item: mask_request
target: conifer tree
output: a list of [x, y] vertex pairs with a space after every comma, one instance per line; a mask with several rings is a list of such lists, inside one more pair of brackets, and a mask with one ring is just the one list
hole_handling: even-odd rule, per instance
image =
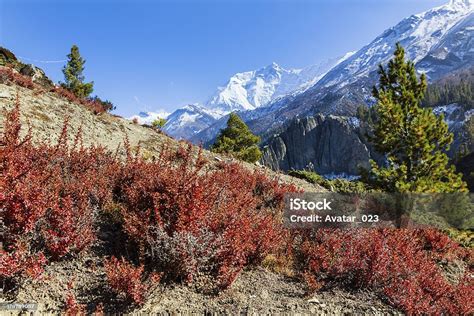
[[71, 48], [70, 54], [67, 55], [68, 59], [67, 64], [63, 67], [63, 71], [65, 82], [60, 85], [65, 88], [74, 93], [77, 97], [82, 98], [88, 98], [93, 91], [93, 82], [85, 83], [84, 80], [85, 78], [83, 74], [85, 61], [80, 54], [79, 49], [75, 44]]
[[218, 153], [228, 153], [239, 159], [249, 162], [255, 162], [259, 160], [262, 154], [258, 146], [260, 138], [252, 133], [248, 127], [236, 113], [230, 113], [226, 128], [222, 130], [215, 143], [211, 148], [211, 151]]
[[379, 86], [373, 88], [373, 95], [377, 99], [377, 103], [374, 107], [376, 118], [371, 139], [377, 151], [386, 156], [388, 163], [384, 166], [379, 166], [371, 160], [372, 167], [368, 175], [371, 182], [377, 187], [389, 192], [455, 192], [466, 191], [466, 185], [461, 179], [461, 175], [456, 173], [454, 165], [448, 166], [449, 161], [446, 153], [453, 139], [453, 135], [449, 132], [443, 116], [437, 117], [430, 109], [422, 108], [421, 104], [427, 84], [425, 75], [417, 76], [413, 62], [405, 60], [405, 51], [398, 43], [393, 58], [389, 63], [387, 70], [381, 65], [379, 70], [380, 80]]
[[167, 121], [166, 119], [162, 118], [158, 118], [151, 123], [153, 128], [158, 129], [162, 129], [166, 123]]

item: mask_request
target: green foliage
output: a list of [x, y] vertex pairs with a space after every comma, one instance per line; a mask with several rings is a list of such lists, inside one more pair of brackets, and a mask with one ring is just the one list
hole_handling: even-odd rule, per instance
[[469, 194], [461, 193], [453, 193], [451, 194], [444, 194], [439, 198], [437, 202], [439, 205], [439, 214], [451, 225], [455, 227], [463, 229], [474, 228], [473, 224], [474, 222], [474, 212], [473, 205], [470, 198]]
[[474, 192], [474, 153], [471, 153], [463, 157], [456, 162], [456, 168], [463, 174], [463, 178], [466, 182], [470, 191], [470, 192]]
[[371, 127], [376, 119], [376, 114], [374, 110], [366, 105], [362, 105], [357, 108], [356, 117], [362, 122], [367, 123]]
[[445, 152], [453, 140], [453, 135], [449, 132], [443, 116], [438, 117], [429, 109], [425, 109], [420, 106], [426, 89], [426, 78], [423, 74], [418, 80], [413, 62], [405, 60], [405, 51], [398, 43], [393, 59], [389, 62], [387, 70], [381, 65], [379, 70], [380, 78], [379, 88], [374, 87], [373, 94], [378, 101], [374, 108], [377, 118], [373, 128], [373, 135], [369, 138], [374, 144], [377, 151], [387, 157], [388, 162], [386, 166], [379, 166], [371, 160], [372, 169], [366, 174], [366, 179], [375, 187], [388, 192], [449, 192], [466, 191], [466, 185], [461, 179], [461, 175], [457, 174], [454, 166], [448, 166], [448, 158]]
[[85, 83], [84, 80], [85, 78], [83, 74], [85, 61], [80, 55], [79, 48], [74, 44], [71, 49], [70, 54], [67, 55], [68, 59], [67, 63], [62, 70], [65, 78], [65, 82], [60, 85], [73, 93], [80, 98], [88, 98], [93, 91], [93, 82]]
[[163, 118], [159, 118], [155, 120], [152, 123], [152, 127], [157, 129], [161, 129], [166, 124], [167, 120]]
[[473, 248], [474, 246], [474, 232], [471, 230], [459, 230], [452, 228], [444, 230], [444, 231], [450, 238], [457, 242], [464, 247], [469, 248]]
[[231, 113], [228, 120], [226, 128], [222, 130], [215, 143], [211, 148], [211, 152], [222, 153], [228, 153], [241, 160], [249, 162], [256, 162], [261, 158], [262, 154], [258, 146], [260, 138], [252, 133], [248, 127], [237, 114]]
[[11, 65], [15, 66], [19, 63], [20, 63], [14, 54], [9, 50], [5, 48], [0, 46], [0, 66], [6, 66]]
[[302, 179], [310, 183], [317, 184], [329, 190], [334, 192], [345, 193], [361, 193], [368, 192], [371, 190], [365, 183], [358, 181], [351, 181], [343, 179], [339, 179], [329, 180], [314, 172], [302, 170], [293, 170], [288, 173], [289, 175], [297, 178]]
[[423, 106], [430, 107], [455, 103], [457, 103], [463, 106], [465, 110], [471, 110], [474, 106], [474, 71], [472, 69], [467, 71], [452, 75], [444, 79], [429, 85], [426, 91]]

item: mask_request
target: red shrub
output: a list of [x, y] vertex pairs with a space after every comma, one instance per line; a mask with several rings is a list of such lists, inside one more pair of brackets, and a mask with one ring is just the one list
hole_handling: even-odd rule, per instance
[[[167, 277], [191, 281], [197, 275], [205, 274], [217, 278], [218, 287], [227, 287], [246, 264], [257, 263], [268, 253], [279, 246], [284, 236], [279, 215], [285, 190], [294, 190], [294, 187], [284, 187], [260, 174], [251, 172], [237, 164], [225, 165], [220, 170], [210, 171], [201, 155], [193, 151], [192, 146], [175, 151], [164, 148], [156, 162], [146, 162], [139, 158], [131, 158], [129, 145], [127, 151], [129, 155], [125, 164], [107, 154], [100, 148], [83, 149], [78, 135], [72, 147], [67, 144], [67, 121], [56, 146], [42, 145], [34, 148], [29, 137], [20, 139], [19, 105], [7, 116], [0, 155], [2, 176], [0, 180], [1, 190], [0, 207], [6, 230], [2, 251], [9, 253], [4, 263], [10, 267], [1, 269], [7, 276], [7, 270], [20, 272], [33, 265], [32, 260], [43, 252], [49, 255], [53, 260], [77, 253], [89, 247], [95, 241], [94, 220], [94, 210], [109, 202], [120, 207], [123, 220], [123, 226], [130, 239], [138, 245], [140, 260], [152, 269], [165, 272]], [[23, 257], [13, 256], [20, 236], [26, 250]]]
[[[393, 305], [400, 308], [409, 314], [465, 314], [472, 313], [473, 309], [472, 295], [474, 294], [474, 284], [469, 278], [471, 271], [467, 271], [465, 280], [457, 285], [450, 284], [446, 281], [436, 263], [435, 258], [439, 258], [439, 254], [433, 255], [433, 251], [441, 251], [455, 255], [458, 246], [453, 243], [446, 242], [440, 235], [430, 231], [419, 230], [415, 231], [395, 229], [361, 229], [357, 230], [319, 230], [307, 235], [301, 246], [302, 261], [306, 274], [319, 278], [319, 283], [329, 279], [340, 280], [358, 287], [369, 287], [381, 294], [385, 295]], [[429, 244], [436, 247], [426, 248]], [[438, 241], [442, 239], [442, 246]]]
[[8, 254], [2, 257], [0, 269], [1, 276], [10, 278], [31, 270], [39, 270], [38, 266], [45, 263], [43, 251], [55, 259], [78, 252], [90, 246], [96, 238], [93, 225], [94, 209], [111, 194], [108, 181], [112, 181], [109, 176], [115, 173], [109, 169], [118, 164], [100, 148], [85, 149], [79, 146], [79, 136], [74, 147], [70, 148], [67, 144], [67, 121], [57, 146], [44, 145], [33, 147], [29, 135], [22, 139], [20, 135], [19, 105], [17, 100], [17, 107], [7, 115], [3, 134], [0, 140], [0, 213], [5, 232], [2, 236], [2, 253]]
[[[104, 101], [97, 97], [97, 96], [89, 98], [81, 98], [77, 97], [74, 93], [60, 86], [56, 86], [50, 90], [58, 96], [67, 100], [70, 102], [82, 105], [87, 108], [95, 114], [103, 113], [114, 109], [115, 108], [110, 101]], [[13, 83], [20, 86], [33, 90], [41, 91], [41, 89], [38, 85], [33, 82], [31, 77], [22, 75], [10, 67], [0, 67], [0, 83]]]
[[0, 278], [11, 279], [17, 276], [24, 275], [33, 278], [38, 277], [43, 271], [43, 267], [46, 263], [46, 259], [42, 252], [33, 254], [24, 248], [19, 243], [15, 243], [9, 248], [9, 252], [8, 252], [0, 248]]
[[8, 67], [0, 67], [0, 83], [5, 83], [10, 82], [29, 89], [34, 89], [35, 85], [30, 77], [21, 75], [21, 74], [13, 70], [12, 68]]
[[84, 106], [94, 113], [94, 114], [98, 114], [106, 112], [113, 109], [113, 105], [109, 102], [100, 100], [98, 97], [90, 98], [81, 98], [77, 97], [74, 93], [60, 86], [55, 86], [52, 90], [52, 92], [61, 97], [73, 103], [79, 104]]
[[86, 311], [84, 305], [78, 303], [76, 299], [74, 294], [70, 288], [67, 293], [66, 298], [64, 309], [64, 313], [63, 314], [67, 316], [86, 315]]
[[[113, 256], [111, 259], [104, 262], [108, 283], [113, 290], [119, 294], [124, 295], [127, 299], [132, 301], [136, 304], [140, 305], [144, 303], [144, 300], [148, 291], [148, 286], [143, 283], [143, 276], [144, 266], [142, 265], [137, 268], [123, 259], [119, 260]], [[155, 282], [159, 281], [155, 276]]]
[[[281, 224], [277, 215], [282, 206], [283, 187], [257, 173], [253, 173], [236, 164], [226, 165], [221, 170], [213, 171], [207, 170], [205, 160], [189, 146], [187, 149], [181, 148], [176, 152], [164, 148], [158, 160], [151, 163], [130, 157], [124, 169], [118, 178], [114, 191], [117, 202], [121, 203], [126, 233], [139, 245], [141, 262], [150, 262], [168, 277], [190, 281], [196, 276], [204, 273], [216, 278], [218, 287], [227, 287], [246, 264], [257, 262], [278, 245], [282, 239]], [[289, 187], [285, 190], [295, 190]]]

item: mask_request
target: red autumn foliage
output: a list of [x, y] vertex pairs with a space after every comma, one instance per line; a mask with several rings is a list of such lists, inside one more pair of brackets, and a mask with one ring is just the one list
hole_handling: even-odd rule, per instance
[[29, 89], [34, 89], [35, 85], [30, 77], [24, 76], [10, 68], [11, 67], [0, 67], [0, 83], [5, 83], [10, 82]]
[[86, 310], [84, 305], [78, 303], [74, 294], [71, 288], [67, 292], [64, 309], [64, 313], [63, 314], [67, 316], [86, 315]]
[[[85, 98], [81, 98], [77, 97], [74, 93], [60, 86], [56, 86], [50, 91], [58, 96], [67, 100], [70, 102], [82, 105], [87, 108], [95, 114], [103, 113], [109, 111], [113, 109], [113, 104], [108, 101], [102, 101], [99, 97]], [[31, 77], [23, 75], [19, 73], [10, 67], [0, 67], [0, 83], [12, 83], [31, 90], [35, 90], [40, 91], [45, 89], [39, 85], [34, 83]]]
[[81, 98], [77, 97], [74, 93], [60, 86], [55, 86], [52, 92], [61, 97], [69, 101], [70, 102], [82, 105], [87, 108], [95, 114], [98, 114], [106, 112], [112, 109], [114, 105], [107, 104], [96, 97], [92, 98]]
[[32, 146], [30, 134], [23, 138], [20, 137], [19, 104], [18, 99], [16, 108], [7, 114], [3, 134], [0, 140], [0, 209], [3, 229], [2, 240], [2, 264], [0, 268], [1, 276], [10, 278], [31, 270], [39, 271], [39, 267], [46, 262], [44, 254], [54, 260], [77, 253], [89, 247], [96, 238], [94, 227], [94, 210], [109, 193], [106, 174], [115, 161], [100, 148], [84, 149], [79, 143], [81, 138], [77, 137], [75, 145], [71, 147], [67, 145], [67, 121], [64, 126], [63, 131], [57, 145], [46, 145]]
[[118, 178], [114, 191], [117, 202], [121, 204], [125, 230], [140, 250], [139, 256], [144, 262], [148, 261], [153, 263], [169, 277], [190, 281], [200, 272], [216, 277], [218, 287], [225, 288], [231, 283], [246, 264], [256, 263], [281, 243], [283, 237], [281, 224], [278, 215], [282, 207], [283, 192], [295, 189], [279, 185], [276, 180], [269, 180], [257, 172], [252, 172], [236, 164], [228, 164], [219, 170], [206, 170], [206, 160], [190, 146], [186, 149], [182, 147], [176, 152], [166, 149], [162, 150], [161, 155], [153, 162], [146, 162], [139, 158], [130, 158]]
[[[130, 146], [126, 146], [128, 156], [125, 162], [96, 147], [83, 148], [79, 133], [72, 146], [67, 143], [67, 121], [57, 145], [33, 145], [30, 136], [21, 137], [18, 103], [16, 109], [8, 113], [0, 143], [0, 226], [2, 246], [0, 250], [0, 278], [11, 280], [22, 276], [37, 277], [48, 260], [66, 259], [90, 247], [96, 238], [96, 211], [107, 205], [115, 205], [122, 220], [121, 227], [128, 237], [128, 250], [137, 249], [136, 258], [141, 263], [138, 267], [122, 259], [106, 259], [105, 266], [110, 286], [136, 304], [144, 303], [151, 282], [158, 282], [162, 273], [167, 280], [196, 281], [204, 275], [215, 280], [217, 289], [228, 287], [246, 265], [258, 263], [268, 254], [290, 244], [302, 269], [302, 274], [312, 288], [318, 290], [328, 281], [336, 281], [356, 287], [370, 288], [384, 297], [393, 305], [410, 314], [473, 314], [473, 295], [472, 266], [468, 266], [465, 276], [458, 284], [447, 283], [437, 263], [457, 260], [472, 261], [472, 252], [461, 248], [446, 236], [434, 230], [367, 229], [363, 230], [321, 230], [290, 235], [281, 225], [281, 215], [284, 194], [296, 188], [283, 185], [259, 172], [252, 172], [237, 164], [221, 164], [215, 169], [189, 145], [175, 150], [165, 147], [155, 161], [150, 162], [131, 154]], [[66, 302], [67, 309], [80, 313], [74, 296], [69, 295]]]
[[[473, 269], [468, 269], [463, 280], [457, 285], [450, 284], [444, 277], [435, 260], [442, 258], [455, 257], [460, 259], [467, 254], [456, 244], [446, 240], [442, 234], [433, 230], [371, 229], [361, 229], [359, 230], [318, 230], [307, 235], [301, 246], [301, 253], [303, 260], [303, 265], [309, 285], [315, 284], [318, 288], [326, 280], [338, 280], [356, 287], [367, 287], [386, 297], [391, 304], [410, 314], [431, 314], [466, 315], [472, 313], [474, 308], [472, 299], [474, 292], [474, 284], [470, 277]], [[443, 256], [439, 256], [442, 250]]]
[[[113, 256], [112, 258], [104, 262], [105, 269], [109, 286], [117, 293], [125, 296], [129, 300], [134, 302], [135, 304], [140, 305], [144, 303], [145, 296], [148, 290], [148, 286], [144, 284], [143, 279], [144, 266], [135, 267], [134, 265], [124, 260], [123, 258], [120, 260]], [[160, 280], [155, 278], [154, 282], [158, 282]]]

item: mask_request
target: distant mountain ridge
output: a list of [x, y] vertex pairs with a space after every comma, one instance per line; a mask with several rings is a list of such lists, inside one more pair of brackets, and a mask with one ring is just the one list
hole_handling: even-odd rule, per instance
[[[360, 104], [370, 104], [374, 102], [371, 95], [371, 88], [377, 81], [377, 72], [379, 64], [386, 64], [390, 59], [397, 43], [401, 43], [406, 50], [408, 58], [415, 61], [418, 71], [426, 72], [430, 81], [435, 80], [451, 72], [472, 66], [474, 62], [474, 43], [473, 38], [474, 0], [453, 0], [446, 4], [404, 19], [399, 23], [383, 32], [370, 43], [335, 66], [314, 84], [298, 94], [291, 94], [275, 99], [265, 107], [239, 113], [254, 132], [262, 136], [265, 141], [282, 130], [289, 121], [296, 117], [303, 117], [316, 114], [352, 116]], [[191, 138], [193, 142], [211, 143], [222, 126], [222, 119], [212, 126]]]
[[260, 135], [266, 144], [275, 135], [285, 130], [292, 119], [320, 114], [326, 115], [353, 116], [360, 105], [373, 103], [371, 88], [377, 81], [377, 69], [380, 64], [386, 64], [391, 58], [397, 41], [406, 49], [407, 57], [414, 61], [418, 71], [426, 73], [431, 82], [452, 72], [472, 66], [474, 62], [474, 0], [451, 0], [446, 4], [406, 18], [383, 32], [370, 43], [359, 50], [321, 64], [301, 69], [285, 69], [275, 63], [258, 70], [238, 73], [231, 77], [224, 86], [218, 88], [216, 92], [207, 102], [178, 109], [170, 115], [164, 129], [169, 135], [190, 140], [195, 143], [211, 144], [221, 128], [225, 126], [228, 112], [237, 111], [253, 132]]
[[[341, 57], [327, 60], [319, 64], [313, 65], [303, 69], [286, 69], [274, 62], [267, 66], [257, 70], [237, 73], [230, 78], [224, 86], [218, 88], [205, 104], [192, 104], [176, 110], [167, 117], [168, 123], [164, 126], [164, 130], [170, 135], [177, 138], [192, 139], [196, 134], [210, 126], [218, 120], [231, 112], [238, 111], [250, 111], [261, 108], [278, 99], [292, 93], [300, 93], [314, 84], [328, 71], [338, 63], [349, 57], [353, 53], [349, 53]], [[146, 123], [147, 119], [139, 118], [140, 122]]]

